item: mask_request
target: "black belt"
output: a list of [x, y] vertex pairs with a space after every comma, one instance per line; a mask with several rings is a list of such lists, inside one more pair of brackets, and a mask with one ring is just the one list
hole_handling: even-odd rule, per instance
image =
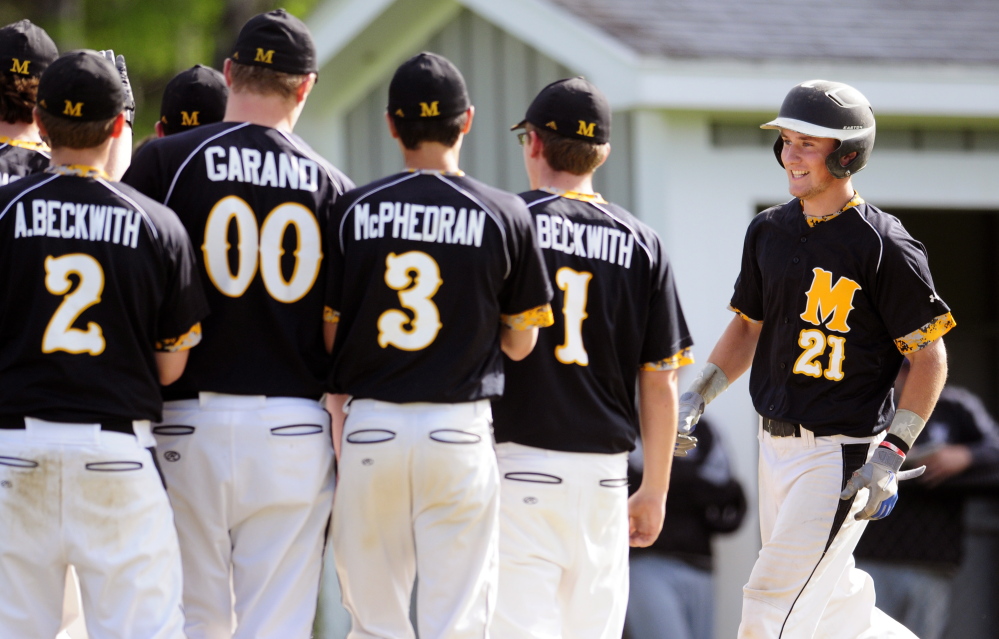
[[[119, 419], [112, 419], [110, 420], [104, 420], [99, 423], [102, 430], [117, 432], [134, 435], [133, 425], [131, 420]], [[26, 428], [23, 417], [4, 416], [0, 416], [0, 429], [11, 430], [22, 430]]]
[[792, 436], [797, 437], [801, 437], [801, 428], [799, 424], [792, 423], [773, 419], [766, 417], [762, 417], [762, 426], [763, 430], [771, 434], [772, 437], [787, 437]]

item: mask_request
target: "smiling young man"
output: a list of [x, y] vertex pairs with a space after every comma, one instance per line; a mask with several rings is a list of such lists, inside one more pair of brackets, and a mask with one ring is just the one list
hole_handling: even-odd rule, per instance
[[[946, 356], [941, 337], [955, 325], [947, 305], [935, 294], [924, 247], [909, 236], [897, 219], [866, 203], [853, 188], [851, 176], [865, 166], [874, 145], [875, 119], [869, 102], [855, 89], [842, 83], [814, 80], [796, 86], [786, 96], [777, 118], [761, 127], [781, 131], [774, 148], [795, 199], [764, 211], [753, 220], [746, 235], [741, 270], [729, 308], [737, 313], [719, 340], [703, 370], [680, 400], [680, 435], [688, 435], [708, 403], [751, 366], [750, 391], [760, 419], [759, 501], [762, 549], [744, 590], [740, 638], [913, 637], [905, 628], [877, 609], [871, 577], [854, 568], [852, 553], [868, 521], [888, 516], [896, 500], [900, 464], [932, 411], [946, 376]], [[895, 403], [891, 387], [905, 358], [911, 363], [910, 381]]]

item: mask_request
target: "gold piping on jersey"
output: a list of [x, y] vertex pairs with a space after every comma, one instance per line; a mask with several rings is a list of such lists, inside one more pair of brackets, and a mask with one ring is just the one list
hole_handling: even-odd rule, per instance
[[50, 147], [43, 142], [39, 142], [15, 139], [0, 135], [0, 144], [8, 144], [8, 145], [34, 151], [39, 151], [45, 153], [50, 153]]
[[753, 324], [761, 324], [764, 322], [761, 320], [756, 320], [748, 316], [735, 307], [728, 305], [727, 309], [737, 314], [745, 320]]
[[192, 327], [188, 332], [178, 337], [155, 342], [154, 347], [156, 351], [165, 352], [179, 352], [188, 350], [199, 344], [202, 339], [202, 330], [200, 322]]
[[553, 312], [550, 304], [546, 304], [521, 313], [511, 315], [501, 314], [500, 319], [502, 324], [510, 329], [519, 331], [526, 330], [535, 327], [546, 327], [551, 326], [554, 322]]
[[669, 357], [655, 362], [649, 362], [641, 365], [639, 371], [661, 371], [674, 370], [686, 365], [693, 364], [695, 360], [692, 354], [690, 346]]
[[935, 318], [919, 329], [903, 337], [895, 339], [895, 343], [898, 349], [903, 355], [920, 350], [942, 336], [957, 325], [950, 312]]
[[104, 170], [87, 165], [76, 164], [70, 165], [54, 165], [46, 168], [44, 172], [67, 176], [72, 176], [92, 178], [99, 178], [110, 181], [110, 176]]
[[[840, 211], [820, 217], [804, 215], [806, 222], [810, 227], [814, 227], [823, 222], [831, 220], [850, 209], [864, 203], [865, 201], [855, 190], [853, 197]], [[800, 201], [803, 209], [803, 201]]]
[[604, 204], [609, 202], [603, 198], [600, 193], [583, 193], [576, 191], [569, 191], [558, 189], [554, 187], [541, 187], [541, 190], [558, 196], [580, 201]]
[[323, 317], [324, 322], [332, 324], [338, 324], [341, 316], [340, 312], [335, 310], [328, 306], [324, 306]]
[[461, 170], [452, 171], [429, 169], [422, 169], [406, 168], [406, 172], [411, 173], [417, 173], [421, 175], [431, 175], [454, 176], [459, 176], [457, 177], [465, 176], [465, 172]]

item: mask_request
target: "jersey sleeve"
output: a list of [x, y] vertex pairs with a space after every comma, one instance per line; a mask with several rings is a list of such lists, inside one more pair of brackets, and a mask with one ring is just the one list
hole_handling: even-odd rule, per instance
[[660, 242], [654, 242], [657, 252], [652, 269], [652, 287], [649, 303], [649, 314], [640, 358], [642, 370], [650, 371], [675, 369], [694, 362], [690, 350], [693, 343], [685, 319], [677, 292], [671, 266]]
[[751, 322], [762, 322], [764, 315], [762, 277], [757, 256], [756, 238], [760, 219], [759, 215], [750, 225], [745, 238], [740, 271], [734, 287], [734, 292], [730, 302], [729, 309]]
[[550, 304], [553, 294], [544, 260], [534, 232], [532, 218], [522, 200], [518, 196], [507, 218], [510, 222], [507, 240], [510, 257], [510, 273], [499, 296], [500, 306], [505, 324], [528, 328], [532, 326], [548, 326], [552, 324]]
[[162, 156], [154, 146], [158, 141], [154, 140], [144, 146], [132, 159], [129, 167], [121, 179], [122, 182], [131, 186], [150, 198], [162, 203], [166, 195], [167, 187], [164, 183], [167, 172], [162, 163]]
[[905, 354], [919, 350], [943, 335], [956, 325], [948, 306], [935, 292], [928, 264], [928, 257], [924, 246], [909, 235], [898, 221], [894, 219], [882, 239], [883, 248], [874, 293], [876, 305], [890, 335], [901, 353]]
[[166, 286], [160, 314], [155, 346], [157, 350], [166, 351], [186, 350], [201, 341], [201, 330], [199, 322], [207, 316], [209, 312], [191, 242], [180, 221], [176, 220], [164, 235], [165, 261], [167, 265]]

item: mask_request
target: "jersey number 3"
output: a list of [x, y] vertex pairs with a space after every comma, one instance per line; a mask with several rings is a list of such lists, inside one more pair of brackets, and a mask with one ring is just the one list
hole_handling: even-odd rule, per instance
[[[62, 351], [74, 354], [88, 353], [95, 356], [105, 351], [105, 340], [100, 326], [94, 322], [88, 322], [86, 330], [73, 328], [73, 324], [86, 309], [100, 301], [104, 285], [104, 274], [100, 263], [90, 255], [79, 253], [56, 257], [48, 256], [45, 261], [45, 286], [51, 294], [65, 297], [51, 318], [43, 334], [42, 353]], [[76, 289], [69, 293], [73, 283], [69, 278], [69, 274], [74, 274], [80, 279]]]
[[442, 326], [439, 310], [432, 298], [443, 283], [438, 263], [429, 255], [420, 251], [411, 251], [401, 254], [389, 253], [386, 259], [385, 283], [397, 292], [401, 306], [413, 312], [412, 318], [402, 310], [392, 309], [382, 312], [377, 321], [379, 345], [384, 348], [390, 345], [402, 350], [413, 351], [424, 349], [433, 342]]

